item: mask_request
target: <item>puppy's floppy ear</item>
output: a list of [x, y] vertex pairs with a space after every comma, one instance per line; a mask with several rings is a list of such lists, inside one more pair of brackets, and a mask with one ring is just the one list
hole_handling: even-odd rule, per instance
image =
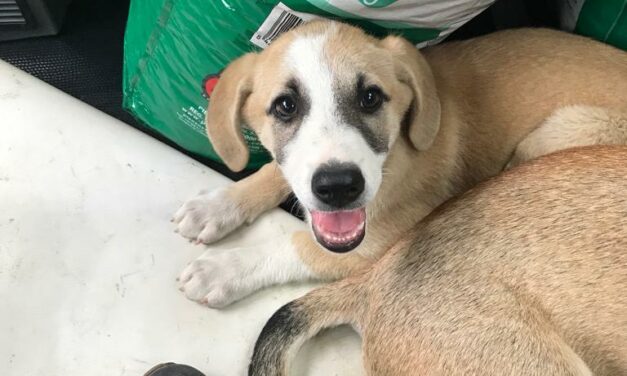
[[414, 96], [412, 108], [408, 110], [409, 122], [409, 137], [416, 150], [427, 150], [432, 144], [439, 131], [441, 112], [441, 107], [433, 74], [427, 61], [413, 44], [402, 38], [395, 36], [388, 36], [380, 42], [382, 46], [393, 54], [395, 61], [395, 68], [397, 76], [401, 82], [411, 88]]
[[232, 62], [222, 73], [215, 88], [211, 94], [206, 119], [206, 127], [209, 138], [215, 151], [229, 168], [233, 171], [240, 171], [246, 167], [249, 157], [249, 150], [242, 133], [242, 109], [248, 97], [252, 91], [253, 81], [253, 72], [257, 54], [249, 53]]

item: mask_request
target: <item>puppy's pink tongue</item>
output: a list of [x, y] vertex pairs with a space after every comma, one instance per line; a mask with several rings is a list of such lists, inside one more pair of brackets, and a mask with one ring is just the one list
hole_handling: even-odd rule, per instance
[[340, 234], [354, 233], [365, 221], [366, 217], [365, 208], [355, 209], [356, 210], [326, 212], [324, 211], [311, 211], [312, 223], [315, 228], [323, 233]]

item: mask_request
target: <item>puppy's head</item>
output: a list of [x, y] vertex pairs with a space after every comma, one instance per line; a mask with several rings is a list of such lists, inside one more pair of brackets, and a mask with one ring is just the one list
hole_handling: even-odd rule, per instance
[[248, 54], [235, 61], [225, 69], [212, 95], [207, 118], [208, 133], [216, 151], [232, 170], [242, 170], [248, 161], [248, 150], [241, 131], [243, 125], [255, 130], [263, 144], [273, 155], [297, 197], [306, 210], [316, 238], [321, 245], [334, 252], [346, 252], [358, 246], [365, 235], [366, 214], [365, 207], [374, 198], [382, 182], [384, 162], [389, 151], [399, 138], [405, 138], [418, 150], [428, 150], [439, 130], [440, 108], [432, 73], [427, 63], [414, 46], [406, 40], [393, 36], [380, 40], [368, 36], [359, 29], [335, 22], [317, 21], [300, 27], [283, 35], [260, 54]]

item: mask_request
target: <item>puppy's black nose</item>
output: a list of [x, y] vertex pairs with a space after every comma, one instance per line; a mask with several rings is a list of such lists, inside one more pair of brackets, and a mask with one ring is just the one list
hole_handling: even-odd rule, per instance
[[312, 191], [317, 198], [324, 203], [336, 208], [341, 208], [355, 201], [361, 194], [364, 190], [365, 182], [364, 178], [359, 168], [355, 164], [340, 163], [321, 166], [315, 172], [312, 179]]

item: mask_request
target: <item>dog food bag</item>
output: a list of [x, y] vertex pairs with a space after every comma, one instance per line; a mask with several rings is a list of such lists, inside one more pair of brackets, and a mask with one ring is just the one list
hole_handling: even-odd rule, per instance
[[627, 50], [627, 0], [559, 0], [559, 11], [561, 27], [565, 30], [573, 32], [599, 40], [615, 46], [622, 49]]
[[[419, 46], [438, 42], [490, 5], [495, 0], [224, 0], [132, 0], [124, 43], [124, 107], [145, 124], [192, 153], [219, 161], [206, 136], [204, 121], [212, 90], [218, 81], [220, 73], [228, 63], [247, 52], [258, 51], [266, 47], [282, 33], [306, 21], [320, 17], [343, 20], [361, 27], [377, 37], [391, 33], [400, 34]], [[251, 151], [248, 168], [256, 168], [269, 161], [270, 157], [250, 130], [244, 129], [244, 135]]]

